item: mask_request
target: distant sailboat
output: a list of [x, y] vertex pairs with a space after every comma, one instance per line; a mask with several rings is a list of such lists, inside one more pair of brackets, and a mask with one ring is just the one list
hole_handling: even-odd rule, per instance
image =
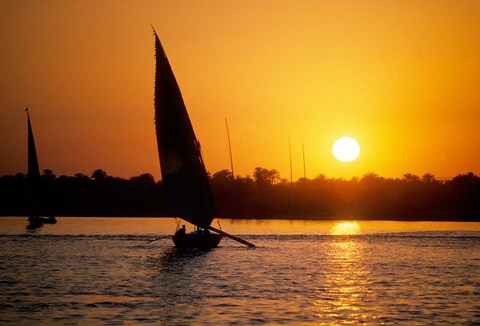
[[30, 227], [39, 227], [44, 224], [55, 224], [57, 221], [54, 216], [49, 216], [47, 217], [38, 215], [38, 200], [40, 189], [40, 172], [34, 137], [29, 115], [28, 108], [25, 111], [27, 112], [28, 130], [28, 175], [27, 175], [29, 186], [30, 215], [28, 219], [30, 223]]
[[[154, 30], [155, 40], [156, 67], [155, 74], [155, 121], [157, 141], [162, 177], [162, 181], [167, 203], [171, 213], [195, 225], [197, 229], [192, 233], [186, 233], [184, 228], [180, 229], [172, 238], [177, 247], [203, 247], [208, 248], [217, 247], [224, 235], [249, 246], [254, 247], [251, 243], [211, 226], [215, 213], [215, 204], [201, 153], [200, 144], [196, 137], [178, 85], [164, 50], [156, 33]], [[216, 232], [211, 234], [209, 230]]]

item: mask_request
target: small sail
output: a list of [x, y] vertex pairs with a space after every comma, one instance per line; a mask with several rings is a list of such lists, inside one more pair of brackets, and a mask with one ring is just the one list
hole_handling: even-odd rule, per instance
[[28, 177], [32, 179], [39, 179], [40, 177], [40, 171], [38, 161], [34, 138], [32, 129], [29, 114], [27, 109], [28, 129]]
[[28, 184], [28, 204], [29, 212], [30, 216], [29, 221], [33, 219], [38, 217], [39, 208], [40, 178], [40, 172], [34, 137], [30, 119], [28, 109], [27, 107], [28, 135], [28, 172], [27, 176]]
[[155, 85], [155, 120], [157, 141], [164, 191], [169, 209], [173, 215], [182, 218], [199, 227], [208, 228], [214, 218], [215, 210], [213, 197], [205, 167], [202, 159], [200, 145], [196, 137], [178, 85], [164, 50], [156, 33], [154, 33], [155, 37], [156, 64]]

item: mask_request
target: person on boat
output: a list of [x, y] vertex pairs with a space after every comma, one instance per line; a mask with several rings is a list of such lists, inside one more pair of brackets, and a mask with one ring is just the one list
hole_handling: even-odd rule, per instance
[[178, 230], [177, 229], [176, 235], [179, 236], [185, 236], [186, 234], [186, 229], [185, 225], [181, 225], [183, 226]]

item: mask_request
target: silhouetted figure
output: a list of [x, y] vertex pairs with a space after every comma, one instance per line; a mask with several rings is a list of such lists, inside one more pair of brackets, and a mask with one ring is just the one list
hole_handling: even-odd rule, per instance
[[41, 228], [43, 225], [43, 223], [38, 221], [32, 220], [27, 224], [26, 229], [32, 231], [30, 230], [35, 230]]
[[177, 236], [185, 236], [186, 234], [186, 230], [185, 225], [181, 225], [183, 226], [178, 230], [177, 231], [175, 234]]

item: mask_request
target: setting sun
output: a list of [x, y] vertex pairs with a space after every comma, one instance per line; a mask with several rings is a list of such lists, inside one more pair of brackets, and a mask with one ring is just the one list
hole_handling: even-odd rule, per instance
[[[1, 33], [0, 69], [2, 73], [0, 121], [0, 176], [26, 172], [25, 106], [29, 106], [39, 153], [40, 169], [51, 169], [56, 176], [89, 175], [98, 168], [112, 176], [126, 178], [150, 172], [156, 180], [161, 180], [152, 114], [155, 59], [150, 24], [158, 31], [178, 83], [197, 138], [201, 143], [204, 164], [212, 175], [231, 166], [224, 119], [228, 118], [235, 175], [250, 176], [257, 166], [277, 170], [281, 178], [313, 178], [321, 174], [329, 178], [353, 178], [372, 172], [387, 178], [400, 178], [406, 173], [421, 175], [427, 172], [445, 180], [466, 172], [480, 173], [479, 85], [480, 81], [480, 30], [478, 1], [282, 1], [282, 6], [272, 0], [255, 2], [255, 9], [246, 1], [217, 1], [206, 7], [199, 1], [51, 1], [0, 1]], [[361, 144], [361, 156], [349, 163], [332, 155], [332, 145], [341, 136], [351, 136]], [[291, 138], [291, 166], [287, 149], [287, 138]]]
[[350, 137], [344, 137], [337, 139], [332, 148], [333, 154], [337, 160], [344, 162], [350, 162], [356, 160], [360, 153], [360, 147], [357, 141]]

